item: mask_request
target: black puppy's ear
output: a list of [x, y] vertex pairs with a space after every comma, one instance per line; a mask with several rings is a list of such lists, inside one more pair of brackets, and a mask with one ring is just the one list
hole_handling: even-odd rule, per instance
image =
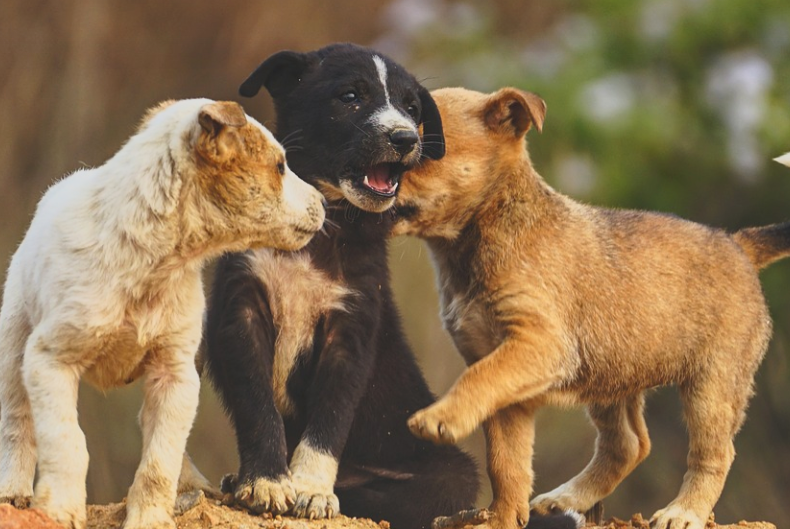
[[445, 154], [445, 141], [441, 116], [434, 100], [426, 88], [420, 86], [419, 95], [422, 108], [421, 123], [423, 128], [422, 149], [422, 156], [426, 158], [437, 160], [442, 158]]
[[302, 74], [309, 64], [306, 54], [286, 50], [274, 54], [261, 63], [240, 86], [239, 92], [242, 97], [254, 97], [259, 91], [261, 86], [265, 86], [273, 98], [279, 97], [288, 93], [296, 87], [301, 79]]

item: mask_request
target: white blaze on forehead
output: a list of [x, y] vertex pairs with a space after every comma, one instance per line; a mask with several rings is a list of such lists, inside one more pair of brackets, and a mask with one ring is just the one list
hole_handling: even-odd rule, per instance
[[386, 64], [381, 57], [374, 55], [373, 60], [375, 65], [379, 80], [381, 82], [385, 97], [385, 105], [374, 113], [371, 117], [371, 122], [377, 126], [385, 130], [408, 129], [417, 132], [416, 125], [410, 117], [404, 114], [392, 105], [387, 85], [388, 73]]

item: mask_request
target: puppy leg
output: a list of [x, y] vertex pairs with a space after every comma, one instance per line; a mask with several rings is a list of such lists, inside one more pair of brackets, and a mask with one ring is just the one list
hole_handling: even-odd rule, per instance
[[455, 443], [469, 435], [480, 423], [498, 410], [518, 402], [523, 402], [540, 395], [561, 379], [560, 345], [547, 333], [536, 330], [534, 334], [508, 339], [487, 356], [472, 365], [464, 372], [445, 396], [431, 406], [414, 414], [408, 421], [409, 428], [419, 437], [439, 443]]
[[696, 380], [691, 386], [680, 388], [689, 435], [688, 467], [679, 494], [667, 507], [656, 512], [651, 519], [651, 527], [658, 529], [704, 529], [708, 517], [720, 495], [735, 454], [733, 439], [743, 420], [751, 386], [747, 385], [740, 393], [732, 387], [721, 383], [719, 376], [704, 380]]
[[23, 362], [24, 383], [28, 393], [32, 410], [38, 454], [38, 477], [32, 506], [42, 510], [56, 521], [70, 528], [83, 529], [86, 523], [86, 481], [88, 465], [88, 454], [84, 435], [79, 427], [77, 413], [78, 384], [81, 372], [76, 366], [61, 363], [55, 353], [41, 336], [34, 333], [29, 339]]
[[295, 492], [288, 476], [287, 449], [283, 419], [276, 407], [272, 385], [273, 361], [277, 334], [265, 287], [249, 269], [246, 258], [238, 254], [226, 254], [218, 262], [205, 329], [205, 359], [210, 377], [221, 398], [235, 429], [240, 462], [238, 473], [225, 476], [220, 487], [223, 493], [232, 493], [239, 504], [254, 512], [285, 513], [295, 502]]
[[12, 314], [4, 310], [0, 324], [0, 503], [10, 503], [17, 507], [26, 507], [32, 498], [36, 459], [36, 446], [33, 422], [29, 399], [23, 383], [22, 367], [25, 341], [29, 333], [27, 322], [21, 314]]
[[590, 405], [587, 410], [598, 432], [593, 458], [581, 473], [566, 483], [547, 493], [538, 496], [532, 500], [532, 508], [539, 512], [546, 513], [554, 509], [570, 509], [580, 512], [584, 512], [592, 508], [594, 504], [610, 494], [615, 488], [650, 452], [650, 444], [643, 416], [644, 394], [638, 394], [611, 405]]
[[208, 495], [215, 497], [220, 497], [219, 489], [213, 486], [194, 464], [188, 453], [184, 452], [178, 483], [177, 490], [178, 494], [194, 491], [201, 490]]
[[489, 509], [494, 514], [489, 523], [494, 529], [519, 529], [525, 527], [529, 519], [529, 500], [532, 490], [534, 476], [532, 466], [534, 438], [535, 409], [527, 404], [516, 404], [500, 410], [484, 423], [486, 441], [488, 473], [491, 481], [493, 493], [493, 501]]
[[165, 361], [148, 366], [144, 392], [144, 401], [140, 416], [143, 438], [142, 458], [128, 495], [126, 520], [123, 529], [164, 528], [174, 528], [173, 510], [179, 473], [181, 469], [187, 438], [197, 410], [199, 387], [199, 380], [191, 354], [184, 354], [182, 358], [169, 358]]

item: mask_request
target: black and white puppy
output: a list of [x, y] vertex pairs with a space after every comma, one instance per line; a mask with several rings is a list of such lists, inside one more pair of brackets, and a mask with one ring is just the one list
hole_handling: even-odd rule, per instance
[[429, 527], [433, 518], [473, 505], [479, 486], [474, 460], [454, 446], [435, 446], [410, 435], [406, 418], [434, 401], [405, 338], [391, 292], [387, 256], [387, 239], [393, 219], [387, 210], [394, 202], [401, 175], [424, 157], [439, 159], [445, 154], [441, 118], [429, 93], [402, 67], [378, 52], [351, 44], [335, 44], [310, 53], [280, 52], [265, 60], [240, 87], [241, 95], [252, 97], [263, 85], [274, 99], [277, 116], [276, 137], [288, 145], [288, 162], [295, 172], [322, 191], [328, 202], [326, 235], [316, 237], [303, 252], [292, 253], [264, 250], [224, 256], [218, 265], [205, 328], [206, 356], [211, 377], [235, 426], [240, 457], [239, 473], [224, 479], [223, 489], [234, 494], [237, 502], [251, 509], [320, 519], [338, 514], [388, 520], [397, 529]]

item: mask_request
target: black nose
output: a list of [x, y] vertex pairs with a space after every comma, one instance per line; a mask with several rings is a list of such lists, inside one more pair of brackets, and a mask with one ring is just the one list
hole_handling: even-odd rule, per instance
[[401, 154], [405, 154], [411, 151], [419, 140], [419, 136], [415, 131], [408, 129], [397, 129], [390, 133], [390, 141], [394, 148]]

